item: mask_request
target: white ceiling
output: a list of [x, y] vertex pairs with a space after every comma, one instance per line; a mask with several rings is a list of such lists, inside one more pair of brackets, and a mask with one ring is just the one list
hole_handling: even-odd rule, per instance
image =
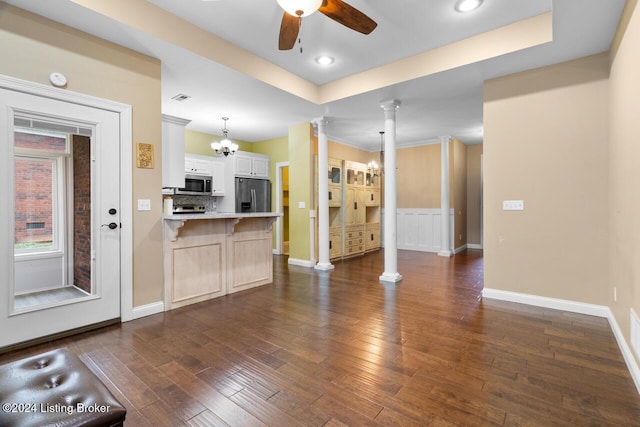
[[[609, 50], [625, 0], [485, 0], [482, 8], [468, 14], [459, 14], [452, 9], [457, 0], [346, 0], [378, 23], [378, 27], [368, 36], [350, 30], [319, 13], [303, 18], [300, 36], [303, 53], [297, 45], [290, 51], [279, 51], [277, 47], [278, 33], [283, 12], [274, 0], [147, 0], [153, 4], [269, 62], [319, 86], [359, 73], [366, 79], [366, 71], [551, 11], [553, 15], [553, 41], [533, 47], [365, 92], [319, 105], [256, 78], [233, 69], [224, 59], [215, 61], [153, 35], [97, 11], [99, 0], [2, 0], [8, 3], [162, 60], [162, 113], [190, 119], [189, 129], [219, 135], [223, 125], [222, 116], [228, 116], [229, 137], [254, 142], [287, 135], [288, 127], [321, 116], [327, 116], [329, 139], [374, 151], [380, 147], [379, 131], [384, 128], [384, 115], [379, 105], [382, 100], [397, 99], [402, 103], [397, 115], [397, 146], [418, 145], [438, 141], [440, 136], [452, 135], [467, 144], [482, 143], [482, 89], [484, 80]], [[320, 54], [329, 54], [337, 59], [333, 65], [323, 68], [313, 61]], [[134, 7], [146, 0], [119, 0], [118, 8]], [[162, 25], [190, 25], [173, 16]], [[177, 102], [170, 98], [179, 93], [190, 95], [189, 101]]]

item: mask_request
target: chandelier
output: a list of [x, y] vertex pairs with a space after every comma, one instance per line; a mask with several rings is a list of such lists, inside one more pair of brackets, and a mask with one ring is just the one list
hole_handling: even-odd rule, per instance
[[228, 139], [228, 130], [226, 126], [226, 123], [229, 118], [227, 117], [221, 117], [224, 122], [224, 128], [222, 129], [223, 135], [223, 139], [220, 141], [215, 141], [211, 143], [211, 148], [215, 151], [217, 155], [223, 154], [225, 157], [231, 154], [233, 155], [239, 148], [238, 144], [234, 143]]

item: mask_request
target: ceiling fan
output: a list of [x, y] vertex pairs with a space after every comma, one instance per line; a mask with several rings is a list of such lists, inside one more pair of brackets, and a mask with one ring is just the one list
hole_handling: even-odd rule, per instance
[[364, 34], [369, 34], [376, 28], [377, 23], [360, 11], [341, 0], [276, 0], [281, 8], [285, 10], [281, 24], [279, 38], [279, 50], [289, 50], [293, 48], [297, 39], [301, 24], [302, 18], [315, 12], [319, 11], [326, 16], [349, 28]]

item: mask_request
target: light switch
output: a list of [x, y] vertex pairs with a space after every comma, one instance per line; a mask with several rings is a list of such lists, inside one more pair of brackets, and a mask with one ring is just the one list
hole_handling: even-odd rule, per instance
[[138, 199], [138, 211], [150, 211], [151, 209], [151, 201], [148, 199]]
[[298, 208], [303, 209], [307, 206], [306, 205], [304, 201], [300, 201], [299, 203], [298, 201]]
[[522, 200], [503, 200], [503, 210], [508, 211], [520, 211], [524, 210], [524, 201]]

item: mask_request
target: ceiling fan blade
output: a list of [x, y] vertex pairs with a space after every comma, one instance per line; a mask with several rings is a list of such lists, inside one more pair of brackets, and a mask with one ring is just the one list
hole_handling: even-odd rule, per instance
[[318, 10], [325, 15], [347, 27], [364, 34], [369, 34], [376, 28], [377, 23], [360, 11], [341, 0], [325, 0], [322, 5]]
[[285, 12], [284, 13], [280, 29], [279, 40], [279, 50], [289, 50], [293, 48], [298, 37], [300, 26], [301, 18], [293, 16]]

